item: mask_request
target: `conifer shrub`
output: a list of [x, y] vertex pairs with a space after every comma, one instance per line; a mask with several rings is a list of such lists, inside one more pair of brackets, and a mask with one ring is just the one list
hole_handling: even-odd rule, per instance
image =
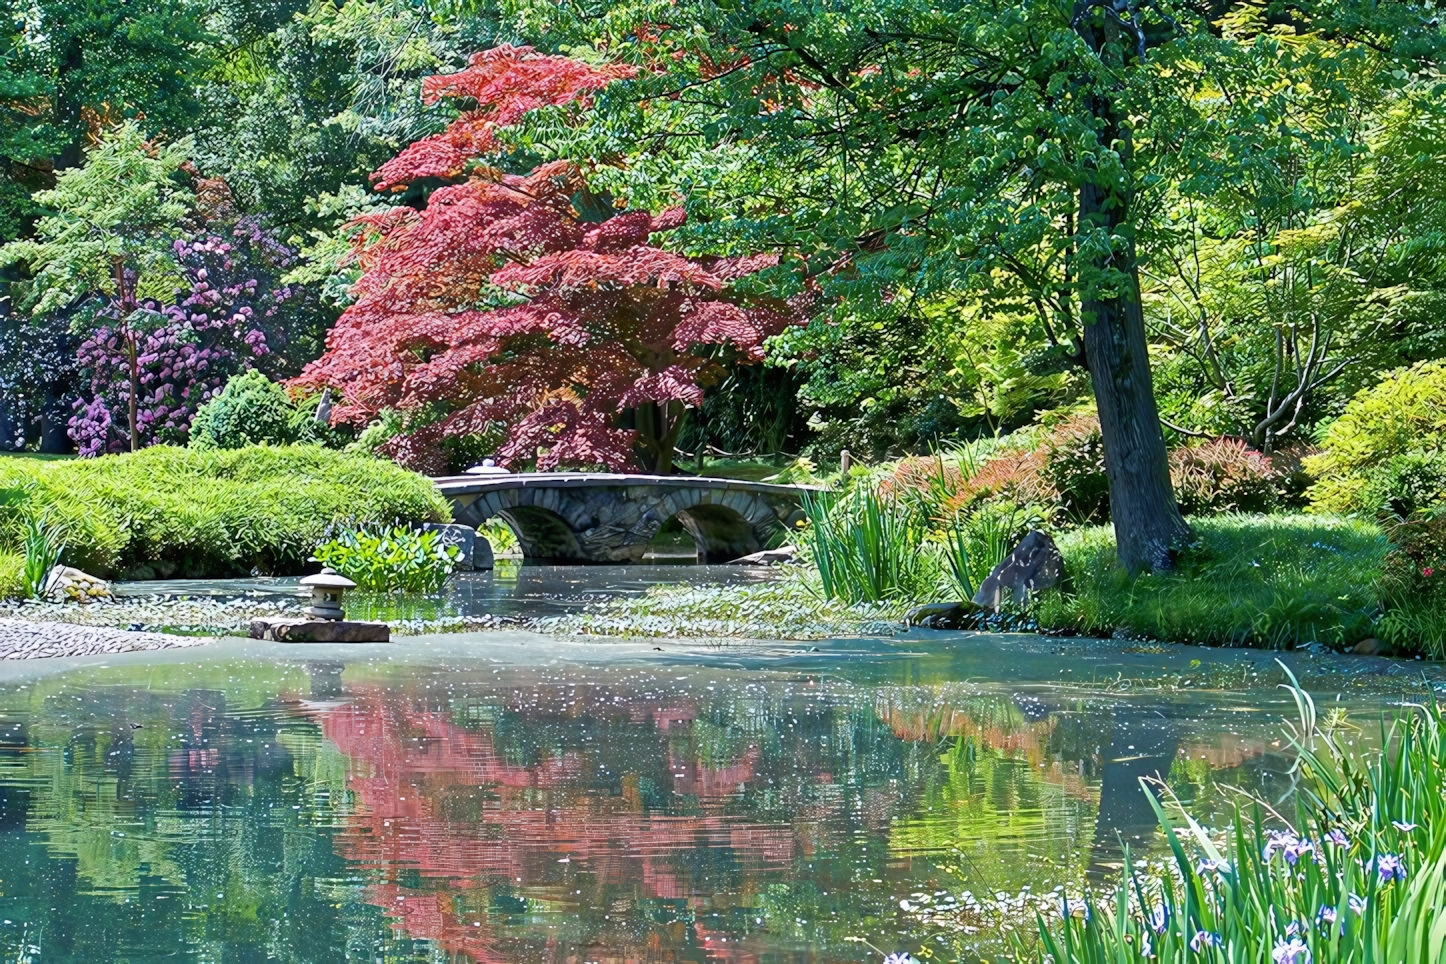
[[316, 545], [336, 526], [353, 522], [412, 523], [448, 520], [451, 509], [429, 480], [381, 459], [309, 445], [265, 446], [203, 451], [165, 446], [89, 460], [49, 462], [6, 460], [0, 464], [0, 487], [25, 486], [34, 507], [65, 536], [67, 564], [107, 578], [206, 577], [298, 573]]
[[26, 560], [22, 554], [6, 551], [0, 551], [0, 599], [19, 598], [25, 596], [25, 584], [24, 573]]
[[[909, 490], [937, 499], [943, 516], [972, 511], [984, 502], [1001, 502], [1042, 508], [1059, 525], [1102, 523], [1109, 519], [1109, 489], [1097, 416], [1078, 414], [1058, 423], [1040, 437], [1025, 436], [1028, 447], [1000, 446], [996, 454], [975, 466], [930, 459], [905, 459], [885, 482], [891, 490]], [[1291, 465], [1280, 464], [1237, 439], [1217, 438], [1170, 450], [1171, 479], [1182, 511], [1188, 515], [1208, 515], [1229, 512], [1267, 512], [1281, 507], [1287, 500], [1291, 482]]]
[[258, 444], [285, 445], [298, 441], [297, 410], [282, 386], [271, 381], [263, 374], [254, 370], [232, 376], [221, 392], [200, 408], [191, 423], [189, 446], [194, 449], [236, 449]]
[[1286, 472], [1274, 464], [1274, 460], [1237, 439], [1221, 438], [1172, 449], [1169, 457], [1172, 484], [1182, 512], [1187, 515], [1211, 515], [1229, 512], [1268, 512], [1280, 507], [1289, 483]]
[[1421, 363], [1389, 373], [1380, 383], [1357, 394], [1323, 434], [1319, 453], [1304, 459], [1304, 468], [1314, 480], [1307, 493], [1313, 511], [1387, 513], [1405, 516], [1446, 499], [1446, 360]]

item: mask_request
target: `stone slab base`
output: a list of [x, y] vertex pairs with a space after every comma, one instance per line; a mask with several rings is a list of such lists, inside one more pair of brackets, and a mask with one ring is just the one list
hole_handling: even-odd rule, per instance
[[387, 623], [338, 620], [337, 621], [297, 618], [259, 618], [251, 621], [249, 631], [250, 638], [286, 642], [345, 643], [390, 642], [390, 631]]

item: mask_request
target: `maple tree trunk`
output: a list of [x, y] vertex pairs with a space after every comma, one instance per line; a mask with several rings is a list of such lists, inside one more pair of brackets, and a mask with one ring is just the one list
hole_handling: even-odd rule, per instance
[[130, 449], [132, 453], [138, 451], [137, 426], [138, 361], [135, 334], [129, 325], [130, 316], [137, 308], [127, 283], [123, 258], [117, 256], [112, 259], [113, 276], [116, 283], [119, 302], [119, 325], [122, 339], [126, 346], [129, 372], [128, 411], [128, 422]]
[[677, 402], [670, 402], [664, 407], [652, 402], [640, 405], [633, 409], [633, 426], [638, 435], [636, 450], [640, 462], [645, 470], [653, 474], [668, 475], [674, 472], [674, 453], [677, 439], [686, 422], [689, 410]]
[[[1100, 422], [1112, 520], [1120, 563], [1133, 575], [1145, 570], [1167, 570], [1173, 567], [1172, 550], [1189, 540], [1192, 532], [1178, 509], [1170, 478], [1168, 456], [1153, 387], [1134, 246], [1132, 242], [1094, 257], [1088, 268], [1094, 275], [1095, 291], [1108, 291], [1107, 296], [1087, 292], [1081, 303], [1084, 348]], [[1079, 194], [1080, 232], [1104, 229], [1117, 238], [1129, 218], [1129, 187], [1121, 188], [1104, 174], [1083, 181]], [[1098, 140], [1104, 145], [1117, 145], [1125, 165], [1130, 162], [1129, 131], [1121, 125], [1111, 98], [1096, 94], [1091, 105], [1095, 117], [1103, 121]], [[1114, 282], [1104, 283], [1107, 272]]]

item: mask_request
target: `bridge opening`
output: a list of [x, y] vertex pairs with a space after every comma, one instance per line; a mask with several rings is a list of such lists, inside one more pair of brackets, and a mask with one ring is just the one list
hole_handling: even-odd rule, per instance
[[648, 564], [696, 564], [699, 560], [698, 548], [693, 536], [687, 529], [678, 515], [674, 515], [665, 521], [649, 542], [643, 554], [642, 561]]
[[497, 513], [517, 537], [526, 564], [543, 565], [573, 565], [587, 562], [569, 525], [556, 513], [546, 508], [534, 506], [516, 506]]
[[726, 563], [745, 555], [759, 551], [761, 546], [753, 526], [736, 510], [722, 505], [704, 504], [693, 506], [678, 513], [663, 525], [667, 526], [675, 519], [691, 538], [694, 545], [696, 558], [699, 563], [710, 564]]

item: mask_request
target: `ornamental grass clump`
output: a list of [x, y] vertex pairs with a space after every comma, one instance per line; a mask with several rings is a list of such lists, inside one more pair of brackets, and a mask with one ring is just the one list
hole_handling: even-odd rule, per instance
[[461, 556], [458, 549], [443, 542], [440, 533], [434, 530], [413, 530], [401, 525], [388, 528], [348, 528], [316, 548], [315, 558], [358, 584], [361, 589], [390, 594], [433, 594], [439, 592]]
[[940, 570], [938, 553], [926, 545], [928, 522], [912, 505], [884, 494], [877, 485], [859, 484], [843, 496], [814, 498], [805, 493], [802, 503], [809, 522], [803, 539], [809, 558], [817, 569], [824, 598], [854, 603], [878, 603], [887, 600], [927, 598], [938, 585]]
[[40, 519], [31, 517], [26, 520], [22, 545], [24, 554], [23, 585], [24, 595], [28, 598], [39, 598], [44, 595], [51, 571], [58, 564], [65, 547], [57, 530]]
[[1264, 803], [1239, 811], [1221, 846], [1187, 814], [1171, 816], [1157, 794], [1150, 795], [1172, 855], [1161, 873], [1132, 870], [1109, 900], [1065, 897], [1054, 921], [1039, 920], [1040, 946], [1020, 953], [1021, 958], [1065, 964], [1148, 959], [1166, 964], [1438, 964], [1446, 959], [1446, 800], [1441, 777], [1446, 758], [1441, 706], [1412, 706], [1383, 735], [1383, 749], [1363, 757], [1353, 754], [1335, 734], [1319, 730], [1311, 697], [1293, 685], [1301, 720], [1289, 735], [1299, 754], [1297, 814], [1289, 824]]

